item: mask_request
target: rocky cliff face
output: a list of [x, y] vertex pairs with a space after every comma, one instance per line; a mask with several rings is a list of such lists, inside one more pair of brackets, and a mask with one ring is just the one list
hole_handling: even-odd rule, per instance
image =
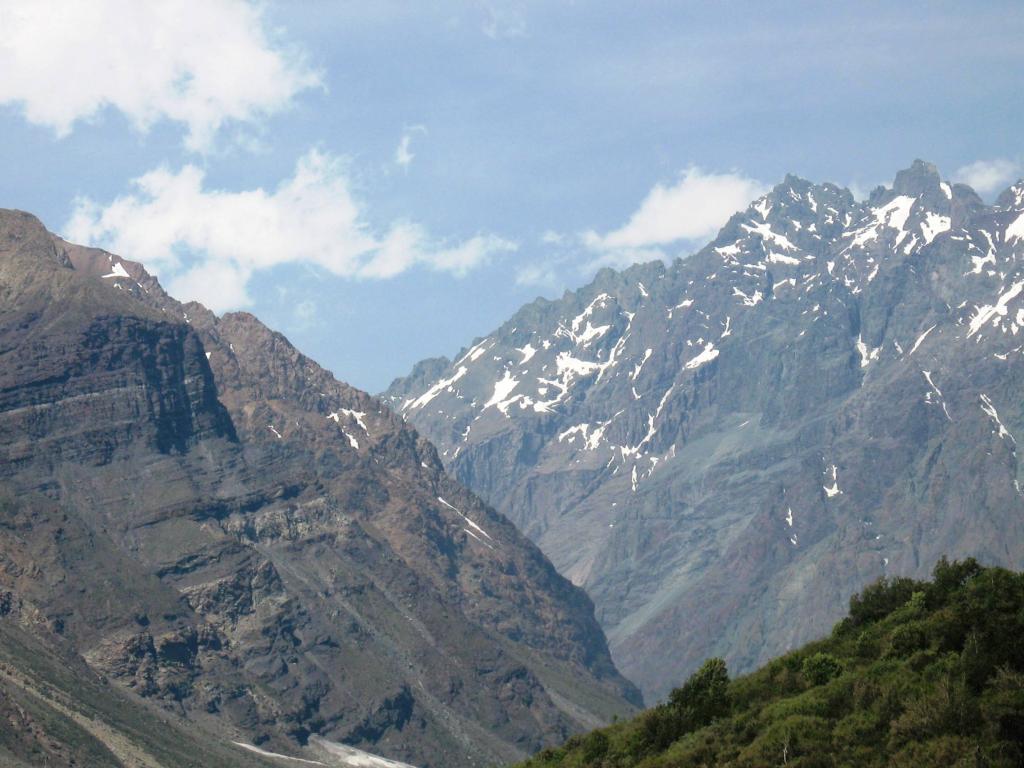
[[387, 401], [437, 445], [450, 472], [517, 523], [569, 578], [592, 595], [619, 667], [652, 697], [661, 696], [710, 655], [721, 655], [742, 671], [824, 632], [843, 614], [848, 596], [879, 575], [926, 575], [942, 553], [1020, 568], [1024, 563], [1024, 523], [1016, 436], [1024, 433], [1024, 182], [1013, 186], [989, 207], [968, 187], [943, 183], [934, 167], [919, 161], [863, 203], [831, 184], [816, 185], [792, 176], [732, 219], [706, 248], [684, 260], [601, 272], [591, 284], [556, 301], [537, 300], [451, 362], [428, 361], [388, 390]]
[[109, 681], [224, 738], [287, 754], [341, 742], [422, 766], [466, 766], [511, 759], [638, 704], [636, 690], [616, 673], [587, 596], [558, 575], [546, 558], [504, 518], [446, 476], [434, 448], [374, 398], [342, 384], [249, 314], [216, 317], [199, 305], [174, 302], [140, 266], [110, 254], [65, 243], [27, 214], [5, 211], [0, 212], [0, 482], [6, 501], [0, 527], [0, 588], [18, 608], [5, 619], [37, 637], [57, 637]]

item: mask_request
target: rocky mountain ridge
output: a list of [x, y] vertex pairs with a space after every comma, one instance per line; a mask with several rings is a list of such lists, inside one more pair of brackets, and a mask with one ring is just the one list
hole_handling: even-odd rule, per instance
[[942, 554], [1020, 568], [1024, 563], [1021, 490], [1015, 436], [1024, 425], [1021, 391], [1024, 377], [1024, 182], [1010, 187], [989, 207], [967, 186], [943, 182], [934, 166], [918, 161], [862, 202], [834, 184], [816, 184], [791, 176], [730, 220], [711, 243], [689, 258], [600, 272], [591, 284], [556, 301], [538, 299], [452, 360], [426, 360], [384, 393], [388, 402], [437, 445], [450, 473], [502, 511], [539, 544], [560, 570], [592, 595], [618, 666], [651, 697], [661, 697], [711, 655], [723, 656], [741, 672], [827, 631], [855, 591], [881, 574], [924, 575]]
[[178, 304], [139, 265], [112, 254], [63, 242], [26, 213], [0, 210], [0, 487], [6, 500], [0, 535], [0, 589], [12, 607], [1, 618], [45, 641], [57, 637], [113, 684], [224, 739], [291, 756], [333, 745], [329, 764], [347, 765], [344, 744], [422, 766], [466, 766], [514, 758], [639, 704], [638, 694], [614, 669], [587, 596], [560, 577], [541, 553], [506, 520], [445, 475], [434, 448], [377, 400], [340, 382], [245, 312], [218, 318], [198, 304]]

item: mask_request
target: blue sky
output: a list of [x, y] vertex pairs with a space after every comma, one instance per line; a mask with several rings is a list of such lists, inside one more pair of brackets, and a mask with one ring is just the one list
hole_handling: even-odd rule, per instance
[[789, 172], [866, 192], [918, 157], [934, 161], [947, 177], [971, 181], [989, 198], [1022, 174], [1024, 107], [1024, 7], [1018, 2], [785, 3], [695, 2], [296, 2], [91, 0], [3, 0], [0, 11], [0, 206], [31, 210], [53, 230], [145, 262], [180, 299], [198, 298], [219, 311], [246, 308], [342, 378], [376, 392], [422, 357], [453, 353], [538, 295], [554, 297], [585, 282], [599, 266], [685, 254], [700, 246], [731, 213]]

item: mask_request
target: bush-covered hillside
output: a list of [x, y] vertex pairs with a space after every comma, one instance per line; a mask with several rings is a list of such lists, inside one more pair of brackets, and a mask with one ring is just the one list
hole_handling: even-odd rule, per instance
[[544, 750], [522, 768], [666, 768], [678, 766], [827, 766], [919, 768], [1024, 765], [1024, 574], [980, 566], [973, 560], [952, 563], [942, 560], [927, 583], [904, 578], [878, 581], [851, 599], [849, 616], [835, 626], [831, 636], [775, 660], [753, 674], [730, 681], [724, 661], [711, 658], [663, 703], [632, 720], [570, 739], [562, 748]]

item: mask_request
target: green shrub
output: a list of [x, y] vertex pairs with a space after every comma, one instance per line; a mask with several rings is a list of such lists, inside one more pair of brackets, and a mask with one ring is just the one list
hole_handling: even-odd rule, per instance
[[922, 622], [913, 622], [896, 627], [889, 638], [886, 656], [898, 658], [904, 658], [928, 646], [928, 638]]
[[920, 742], [944, 735], [968, 734], [974, 731], [981, 722], [976, 703], [972, 699], [962, 681], [948, 677], [934, 686], [930, 692], [908, 703], [904, 712], [892, 724], [890, 730], [890, 742], [894, 748], [910, 742]]
[[945, 605], [952, 594], [963, 586], [969, 580], [980, 574], [983, 569], [974, 558], [969, 558], [963, 561], [956, 561], [950, 562], [944, 555], [934, 567], [931, 584], [926, 587], [929, 605], [933, 609]]
[[857, 657], [863, 659], [868, 659], [878, 656], [880, 645], [879, 638], [875, 632], [869, 630], [865, 630], [858, 635], [854, 645], [853, 650]]
[[842, 673], [843, 669], [842, 663], [831, 654], [819, 652], [808, 657], [804, 660], [801, 670], [804, 677], [812, 685], [823, 685]]
[[878, 716], [878, 712], [868, 709], [858, 709], [840, 720], [833, 726], [833, 743], [838, 753], [853, 757], [852, 754], [861, 754], [862, 760], [855, 764], [861, 764], [866, 748], [868, 752], [876, 752], [875, 746], [879, 739], [884, 739], [887, 734], [889, 722]]
[[729, 679], [726, 663], [720, 658], [707, 659], [701, 667], [683, 686], [672, 691], [669, 697], [669, 705], [682, 712], [690, 727], [700, 727], [729, 712]]
[[590, 732], [583, 740], [581, 747], [583, 760], [585, 764], [589, 765], [596, 762], [601, 759], [607, 754], [609, 747], [609, 740], [606, 734], [601, 730]]
[[647, 752], [657, 752], [663, 750], [686, 733], [709, 724], [717, 718], [727, 715], [730, 709], [729, 682], [726, 664], [721, 658], [711, 658], [680, 687], [671, 692], [667, 703], [655, 707], [642, 716], [640, 732], [642, 749]]
[[740, 754], [740, 764], [754, 766], [791, 764], [796, 758], [828, 754], [831, 750], [831, 728], [828, 721], [817, 717], [795, 715], [768, 725], [757, 739]]
[[941, 766], [951, 768], [974, 768], [979, 765], [989, 765], [989, 763], [979, 761], [976, 746], [972, 740], [956, 735], [945, 735], [920, 743], [916, 742], [909, 744], [893, 755], [888, 765], [892, 768], [928, 768]]
[[999, 739], [1018, 745], [1018, 755], [1024, 750], [1024, 673], [1007, 668], [1002, 668], [996, 673], [989, 689], [983, 697], [980, 703], [982, 718]]
[[828, 717], [829, 704], [823, 687], [815, 687], [798, 696], [787, 697], [767, 704], [761, 712], [761, 719], [782, 720], [792, 716]]
[[855, 626], [860, 626], [880, 620], [908, 602], [915, 591], [921, 590], [922, 584], [909, 578], [899, 577], [889, 580], [883, 577], [870, 585], [861, 593], [851, 597], [849, 610], [851, 622]]

